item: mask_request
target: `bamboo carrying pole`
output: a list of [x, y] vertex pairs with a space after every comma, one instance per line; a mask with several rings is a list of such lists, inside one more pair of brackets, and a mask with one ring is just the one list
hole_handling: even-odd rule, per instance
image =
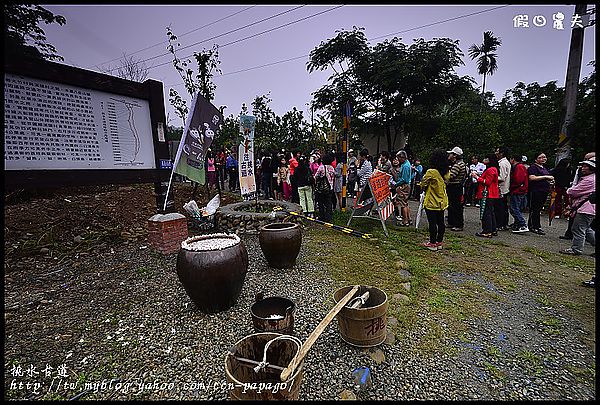
[[281, 374], [281, 381], [286, 381], [289, 376], [294, 372], [316, 340], [341, 309], [351, 300], [354, 294], [358, 291], [360, 286], [356, 285], [336, 304], [319, 324], [303, 344], [299, 351], [289, 364]]

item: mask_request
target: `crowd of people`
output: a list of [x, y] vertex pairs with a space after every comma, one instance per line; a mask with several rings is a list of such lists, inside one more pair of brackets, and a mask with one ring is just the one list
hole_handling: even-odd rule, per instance
[[[472, 154], [468, 165], [463, 159], [463, 150], [457, 146], [449, 150], [439, 149], [432, 151], [429, 161], [429, 168], [425, 171], [420, 160], [404, 149], [391, 153], [383, 151], [373, 158], [365, 147], [356, 156], [353, 148], [347, 151], [347, 197], [356, 198], [376, 170], [390, 174], [390, 190], [393, 197], [395, 222], [401, 226], [409, 226], [413, 224], [408, 199], [418, 199], [424, 191], [423, 207], [428, 221], [429, 239], [422, 245], [429, 250], [442, 250], [446, 227], [456, 233], [464, 230], [464, 208], [472, 206], [480, 209], [481, 230], [474, 235], [483, 238], [495, 238], [500, 231], [511, 231], [516, 234], [528, 232], [545, 236], [542, 226], [541, 213], [545, 206], [557, 217], [568, 218], [568, 227], [560, 239], [571, 239], [571, 247], [559, 252], [568, 255], [582, 255], [586, 242], [595, 247], [595, 152], [586, 154], [575, 171], [570, 170], [571, 162], [564, 158], [553, 169], [547, 168], [547, 155], [542, 152], [534, 154], [532, 164], [527, 164], [527, 157], [510, 151], [508, 147], [502, 146], [480, 159]], [[322, 151], [315, 149], [309, 153], [282, 150], [276, 153], [263, 153], [256, 163], [255, 173], [258, 192], [262, 198], [291, 201], [299, 204], [306, 215], [331, 223], [334, 210], [342, 210], [343, 155], [335, 151]], [[210, 153], [208, 182], [213, 186], [220, 180], [224, 190], [224, 179], [229, 177], [228, 189], [234, 191], [239, 189], [237, 161], [232, 153], [223, 150], [214, 156]], [[556, 193], [552, 207], [546, 206], [551, 193]]]
[[[584, 253], [585, 241], [595, 247], [595, 170], [596, 166], [595, 151], [586, 154], [575, 172], [571, 173], [569, 160], [563, 159], [552, 169], [546, 168], [547, 156], [542, 152], [535, 154], [532, 165], [525, 165], [526, 157], [519, 154], [511, 154], [510, 149], [504, 146], [485, 156], [481, 164], [476, 156], [472, 156], [469, 168], [462, 160], [463, 151], [459, 146], [447, 151], [440, 149], [434, 150], [431, 156], [430, 166], [419, 185], [425, 189], [424, 207], [428, 219], [430, 239], [423, 245], [430, 250], [440, 250], [443, 245], [443, 238], [446, 226], [453, 231], [462, 231], [464, 224], [463, 207], [473, 204], [480, 209], [481, 230], [474, 235], [484, 238], [498, 237], [498, 231], [511, 231], [515, 233], [531, 232], [538, 235], [546, 235], [541, 225], [541, 214], [551, 192], [555, 193], [548, 208], [550, 216], [568, 218], [567, 230], [561, 239], [571, 239], [571, 247], [559, 252], [568, 255], [580, 255]], [[595, 286], [595, 277], [583, 284], [589, 286]], [[447, 209], [447, 226], [442, 213]], [[509, 213], [514, 219], [509, 226]], [[529, 213], [526, 221], [524, 213], [527, 209]]]

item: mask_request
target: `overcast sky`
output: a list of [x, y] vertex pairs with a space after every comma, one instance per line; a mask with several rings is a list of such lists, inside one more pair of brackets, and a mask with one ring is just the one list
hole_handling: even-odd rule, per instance
[[[468, 48], [473, 44], [482, 44], [484, 31], [491, 31], [503, 41], [498, 51], [498, 71], [486, 80], [486, 90], [493, 92], [498, 100], [518, 82], [545, 84], [552, 80], [562, 87], [565, 81], [574, 5], [414, 5], [304, 5], [227, 5], [42, 5], [52, 12], [66, 17], [66, 25], [42, 25], [48, 40], [65, 59], [63, 63], [99, 72], [99, 67], [117, 66], [119, 58], [126, 54], [144, 62], [149, 69], [149, 77], [164, 83], [165, 107], [171, 125], [184, 126], [168, 102], [169, 88], [175, 88], [186, 100], [190, 100], [181, 79], [172, 65], [172, 56], [166, 49], [167, 44], [166, 27], [171, 26], [183, 49], [177, 52], [181, 59], [218, 43], [221, 75], [216, 75], [213, 82], [217, 85], [214, 106], [226, 105], [225, 115], [239, 115], [242, 102], [249, 106], [254, 98], [270, 92], [270, 106], [277, 115], [282, 115], [294, 107], [305, 112], [305, 116], [310, 123], [310, 111], [306, 104], [312, 99], [312, 93], [325, 84], [332, 71], [307, 73], [306, 66], [309, 52], [322, 42], [334, 37], [337, 30], [351, 30], [353, 26], [364, 27], [371, 46], [396, 35], [408, 46], [417, 38], [431, 39], [445, 37], [457, 40], [464, 54], [463, 65], [456, 70], [457, 74], [472, 76], [481, 87], [482, 77], [478, 75], [475, 62], [468, 57]], [[585, 29], [581, 80], [594, 69], [587, 64], [595, 58], [595, 26]], [[527, 14], [529, 27], [514, 27], [514, 17]], [[553, 14], [564, 14], [563, 30], [553, 28]]]

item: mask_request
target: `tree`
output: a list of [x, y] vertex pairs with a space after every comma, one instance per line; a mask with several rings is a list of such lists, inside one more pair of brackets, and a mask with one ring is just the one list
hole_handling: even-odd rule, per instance
[[377, 133], [378, 141], [380, 136], [385, 135], [388, 150], [396, 149], [397, 143], [402, 148], [406, 141], [406, 120], [412, 105], [425, 105], [429, 107], [446, 102], [453, 92], [452, 87], [464, 86], [465, 79], [458, 78], [453, 72], [454, 68], [462, 64], [462, 54], [457, 42], [447, 38], [435, 38], [430, 41], [419, 39], [409, 46], [402, 43], [399, 38], [389, 39], [370, 47], [361, 28], [354, 27], [352, 32], [339, 31], [335, 37], [321, 44], [311, 52], [307, 68], [311, 72], [316, 69], [323, 70], [330, 68], [334, 71], [327, 84], [313, 93], [315, 107], [327, 110], [334, 128], [341, 128], [341, 107], [348, 99], [353, 105], [352, 127], [363, 123]]
[[482, 93], [482, 98], [481, 102], [483, 106], [483, 96], [485, 92], [486, 77], [489, 73], [490, 76], [494, 74], [498, 67], [497, 62], [497, 54], [495, 53], [501, 44], [501, 39], [493, 35], [493, 32], [489, 31], [485, 31], [483, 37], [484, 35], [483, 43], [479, 45], [474, 44], [469, 47], [468, 53], [472, 60], [477, 58], [477, 66], [479, 74], [483, 75]]
[[506, 91], [502, 99], [495, 108], [495, 112], [500, 118], [499, 134], [502, 134], [500, 142], [511, 147], [512, 151], [531, 157], [535, 153], [544, 152], [548, 157], [548, 161], [553, 161], [556, 146], [555, 139], [552, 134], [558, 133], [561, 124], [560, 119], [564, 96], [564, 89], [557, 86], [554, 80], [542, 86], [536, 82], [528, 84], [521, 82], [517, 83], [514, 88]]
[[[588, 152], [596, 150], [596, 133], [595, 129], [596, 113], [596, 107], [595, 88], [596, 84], [595, 77], [595, 68], [587, 77], [583, 79], [579, 85], [579, 93], [577, 99], [577, 105], [574, 122], [574, 135], [572, 142], [574, 160], [584, 156]], [[595, 61], [592, 61], [588, 64], [595, 67]]]
[[310, 147], [311, 137], [310, 126], [303, 116], [303, 112], [295, 107], [293, 107], [292, 110], [287, 112], [282, 116], [279, 131], [279, 139], [281, 140], [282, 146], [293, 149], [306, 150]]
[[257, 96], [251, 104], [252, 106], [252, 114], [256, 117], [255, 130], [255, 145], [257, 150], [276, 150], [280, 145], [278, 144], [279, 138], [279, 128], [276, 115], [269, 106], [269, 104], [272, 100], [267, 93], [267, 95]]
[[30, 57], [38, 59], [53, 60], [65, 60], [62, 56], [58, 55], [55, 47], [47, 42], [44, 30], [38, 26], [41, 21], [47, 24], [56, 23], [63, 26], [67, 21], [63, 16], [55, 15], [51, 12], [43, 7], [35, 5], [25, 4], [11, 4], [9, 3], [4, 5], [4, 51], [5, 55]]
[[[188, 67], [191, 63], [190, 59], [182, 60], [178, 58], [176, 46], [181, 46], [177, 41], [177, 37], [173, 32], [170, 27], [166, 27], [169, 44], [166, 49], [173, 55], [173, 65], [180, 75], [188, 93], [192, 97], [198, 92], [210, 102], [214, 99], [216, 87], [212, 80], [215, 73], [222, 73], [218, 67], [220, 63], [218, 51], [218, 46], [215, 44], [212, 49], [199, 52], [194, 52], [193, 56], [196, 61], [198, 72], [196, 73]], [[169, 101], [183, 121], [184, 123], [188, 112], [187, 103], [181, 97], [176, 90], [171, 88], [169, 91]]]
[[143, 82], [148, 77], [149, 69], [142, 60], [137, 60], [132, 56], [127, 56], [125, 53], [120, 60], [118, 66], [103, 68], [100, 70], [104, 73], [110, 74], [125, 79], [139, 82]]

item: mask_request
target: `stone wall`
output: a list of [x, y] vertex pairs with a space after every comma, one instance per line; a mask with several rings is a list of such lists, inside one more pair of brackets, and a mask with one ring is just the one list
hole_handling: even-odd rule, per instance
[[283, 211], [275, 211], [275, 218], [271, 214], [273, 208], [280, 207], [287, 211], [291, 211], [303, 214], [301, 205], [284, 201], [266, 200], [254, 200], [235, 203], [220, 207], [215, 214], [216, 215], [217, 231], [240, 234], [246, 233], [249, 234], [258, 234], [260, 228], [265, 225], [276, 222], [287, 222], [300, 223], [302, 218], [291, 215]]

